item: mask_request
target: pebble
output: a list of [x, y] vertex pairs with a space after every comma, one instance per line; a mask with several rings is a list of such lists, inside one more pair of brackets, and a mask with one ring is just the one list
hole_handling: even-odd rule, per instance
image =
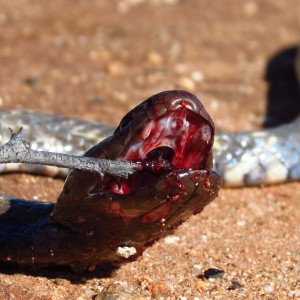
[[201, 234], [200, 237], [204, 244], [205, 242], [207, 244], [208, 243], [208, 239], [207, 235], [203, 234]]
[[170, 293], [170, 291], [169, 287], [165, 284], [160, 282], [161, 283], [149, 284], [148, 289], [152, 294], [153, 297], [166, 296]]
[[137, 279], [141, 287], [144, 288], [148, 286], [149, 284], [153, 282], [153, 280], [147, 275], [143, 275]]
[[172, 244], [177, 242], [181, 239], [177, 236], [173, 235], [172, 236], [168, 236], [163, 239], [164, 243], [167, 244]]
[[116, 61], [112, 61], [114, 62], [110, 62], [107, 66], [107, 69], [110, 75], [115, 76], [119, 76], [123, 74], [124, 74], [125, 70], [125, 66], [122, 62]]
[[202, 72], [198, 71], [193, 71], [191, 75], [191, 79], [195, 81], [196, 82], [200, 82], [204, 80], [204, 76]]
[[233, 290], [244, 287], [244, 285], [236, 281], [232, 281], [232, 283], [228, 288], [228, 290]]
[[288, 292], [288, 296], [290, 297], [294, 297], [295, 300], [297, 298], [295, 297], [300, 297], [300, 289], [298, 290], [292, 290]]
[[110, 51], [104, 48], [98, 50], [94, 49], [89, 52], [89, 58], [93, 61], [106, 61], [106, 62], [111, 60], [111, 55]]
[[38, 77], [32, 76], [27, 76], [29, 77], [25, 78], [24, 82], [28, 85], [32, 86], [36, 84], [38, 81]]
[[273, 292], [274, 289], [272, 285], [267, 285], [267, 287], [266, 285], [264, 289], [266, 293], [270, 293]]
[[107, 299], [114, 300], [125, 300], [138, 299], [142, 299], [137, 295], [138, 294], [128, 293], [124, 287], [124, 286], [119, 283], [115, 283], [111, 284], [106, 287], [95, 297], [92, 299], [99, 300], [103, 300]]
[[7, 21], [8, 17], [7, 19], [7, 15], [1, 12], [0, 15], [0, 25], [4, 25]]
[[92, 105], [97, 105], [102, 104], [104, 103], [103, 99], [102, 99], [98, 97], [94, 97], [88, 100], [88, 102]]
[[58, 47], [62, 46], [64, 44], [65, 40], [63, 36], [57, 35], [56, 35], [53, 40], [54, 45]]
[[220, 105], [219, 100], [215, 99], [213, 99], [209, 102], [210, 108], [211, 110], [216, 111], [219, 109]]
[[258, 10], [258, 6], [256, 2], [252, 1], [249, 1], [245, 3], [243, 9], [243, 13], [244, 11], [245, 16], [249, 17], [253, 17], [255, 14], [256, 16], [256, 14]]
[[202, 264], [194, 264], [193, 268], [194, 266], [194, 269], [198, 269], [199, 270], [203, 267]]
[[194, 81], [191, 78], [184, 76], [178, 79], [176, 83], [177, 88], [184, 89], [190, 91], [195, 91], [196, 87], [196, 85]]
[[196, 256], [198, 252], [195, 250], [193, 249], [189, 251], [188, 254], [190, 257], [195, 257]]
[[128, 100], [128, 96], [125, 92], [119, 91], [114, 91], [113, 94], [114, 99], [118, 100], [120, 102], [124, 102], [124, 103]]
[[118, 2], [116, 8], [118, 13], [123, 14], [127, 13], [131, 8], [132, 7], [139, 5], [143, 3], [149, 3], [156, 6], [163, 4], [174, 4], [178, 2], [178, 0], [123, 0]]
[[152, 50], [149, 54], [148, 52], [148, 56], [147, 58], [150, 63], [156, 65], [161, 65], [163, 61], [163, 58], [161, 54], [157, 52], [153, 51]]
[[185, 73], [187, 73], [188, 69], [187, 70], [187, 65], [184, 63], [179, 63], [175, 65], [174, 70], [177, 73], [175, 74], [181, 75]]
[[246, 225], [246, 222], [243, 220], [238, 220], [236, 224], [238, 225], [236, 226], [243, 227]]
[[208, 282], [208, 281], [199, 280], [195, 282], [195, 286], [198, 291], [200, 292], [204, 290], [205, 290], [206, 286], [207, 288]]
[[205, 269], [204, 274], [205, 278], [209, 279], [210, 278], [222, 278], [224, 275], [224, 271], [216, 268], [210, 268], [206, 270]]
[[135, 248], [136, 247], [130, 247], [124, 246], [122, 247], [118, 247], [116, 251], [119, 256], [126, 258], [128, 258], [136, 254], [137, 252]]

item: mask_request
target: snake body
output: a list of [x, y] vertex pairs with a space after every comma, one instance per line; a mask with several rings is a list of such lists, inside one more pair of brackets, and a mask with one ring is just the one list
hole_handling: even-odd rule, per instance
[[[299, 152], [300, 138], [300, 117], [290, 124], [282, 125], [275, 128], [251, 132], [231, 133], [220, 133], [215, 135], [215, 142], [213, 147], [214, 169], [222, 176], [225, 186], [236, 186], [270, 184], [300, 179], [300, 156]], [[2, 144], [8, 141], [10, 137], [9, 127], [17, 131], [20, 127], [24, 127], [23, 133], [25, 140], [31, 141], [31, 148], [35, 150], [41, 150], [82, 155], [93, 146], [113, 133], [115, 128], [112, 126], [63, 116], [32, 111], [10, 110], [0, 110], [1, 125], [0, 130], [0, 143]], [[0, 172], [12, 172], [21, 171], [35, 173], [41, 173], [53, 176], [65, 176], [66, 170], [50, 167], [31, 165], [8, 164], [0, 166]]]

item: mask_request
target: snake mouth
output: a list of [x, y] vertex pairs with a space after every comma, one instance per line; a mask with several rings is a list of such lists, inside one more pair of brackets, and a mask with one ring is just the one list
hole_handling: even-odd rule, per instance
[[[168, 109], [161, 109], [162, 103], [152, 105], [151, 111], [147, 110], [147, 117], [138, 127], [130, 139], [127, 138], [127, 146], [123, 147], [124, 151], [118, 155], [117, 159], [140, 163], [143, 169], [131, 175], [126, 179], [115, 178], [111, 176], [105, 175], [100, 185], [96, 187], [97, 192], [106, 192], [120, 194], [130, 194], [144, 187], [152, 185], [154, 186], [170, 174], [175, 172], [179, 175], [188, 170], [210, 170], [212, 165], [211, 158], [211, 148], [213, 141], [213, 125], [211, 119], [206, 117], [198, 103], [198, 98], [192, 99], [185, 97], [181, 99], [176, 99], [176, 105], [172, 101], [172, 106], [164, 101], [164, 107]], [[116, 137], [129, 126], [133, 126], [131, 121], [127, 121], [133, 117], [129, 114], [122, 119], [126, 124], [125, 129], [122, 123], [115, 133]]]

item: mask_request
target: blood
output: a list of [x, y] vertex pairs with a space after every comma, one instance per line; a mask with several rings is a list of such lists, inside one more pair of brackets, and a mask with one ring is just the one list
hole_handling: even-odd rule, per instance
[[141, 187], [154, 184], [173, 170], [190, 170], [205, 169], [206, 157], [211, 148], [212, 126], [204, 118], [187, 108], [191, 105], [182, 101], [181, 108], [169, 112], [153, 120], [145, 126], [143, 130], [133, 138], [125, 153], [119, 159], [140, 163], [142, 170], [131, 175], [126, 179], [117, 184], [112, 176], [105, 179], [105, 183], [99, 189], [100, 192], [105, 191], [122, 194], [128, 194]]

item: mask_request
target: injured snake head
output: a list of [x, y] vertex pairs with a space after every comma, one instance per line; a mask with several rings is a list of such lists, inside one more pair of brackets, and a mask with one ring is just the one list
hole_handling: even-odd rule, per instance
[[192, 215], [201, 212], [206, 205], [216, 197], [221, 184], [220, 176], [212, 171], [212, 149], [214, 133], [214, 126], [211, 119], [198, 99], [193, 95], [184, 91], [166, 91], [153, 96], [139, 105], [125, 116], [112, 136], [90, 149], [85, 156], [89, 156], [117, 160], [127, 160], [141, 164], [141, 170], [134, 173], [126, 179], [116, 178], [109, 175], [102, 176], [87, 171], [71, 170], [62, 193], [57, 202], [52, 218], [56, 222], [67, 226], [77, 231], [93, 232], [90, 252], [101, 243], [107, 247], [106, 260], [113, 261], [121, 261], [125, 259], [119, 256], [116, 250], [119, 247], [133, 247], [135, 250], [132, 259], [141, 254], [145, 248], [157, 240], [173, 232], [175, 228]]

